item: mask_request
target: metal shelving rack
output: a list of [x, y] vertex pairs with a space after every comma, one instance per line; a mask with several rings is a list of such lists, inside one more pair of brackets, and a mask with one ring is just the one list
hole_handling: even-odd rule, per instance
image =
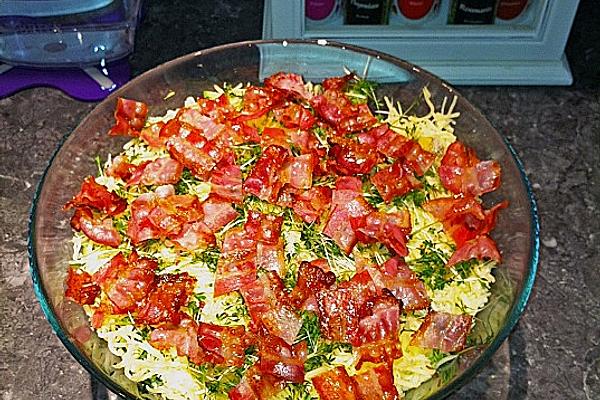
[[304, 17], [304, 0], [265, 0], [265, 9], [263, 25], [263, 38], [268, 39], [300, 38], [333, 40], [371, 48], [391, 54], [420, 66], [454, 84], [471, 85], [567, 85], [572, 83], [572, 76], [564, 52], [567, 38], [580, 0], [531, 0], [527, 10], [513, 21], [500, 21], [492, 25], [447, 25], [450, 0], [442, 0], [434, 16], [421, 23], [407, 20], [397, 15], [391, 16], [389, 25], [344, 25], [340, 15], [323, 22], [313, 22]]

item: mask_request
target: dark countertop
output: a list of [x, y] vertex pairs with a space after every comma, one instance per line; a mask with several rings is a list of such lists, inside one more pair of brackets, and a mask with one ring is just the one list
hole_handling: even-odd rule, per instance
[[[568, 47], [576, 79], [573, 87], [479, 87], [459, 88], [463, 95], [481, 109], [495, 127], [507, 137], [521, 157], [537, 198], [541, 223], [541, 255], [537, 279], [528, 307], [510, 337], [484, 371], [452, 398], [457, 399], [600, 399], [600, 210], [600, 110], [598, 8], [591, 0], [582, 2]], [[37, 88], [23, 91], [0, 101], [0, 396], [1, 400], [66, 399], [90, 399], [92, 387], [89, 376], [60, 343], [45, 319], [33, 292], [27, 255], [28, 214], [36, 184], [61, 137], [75, 127], [95, 104], [75, 101], [55, 89]], [[194, 2], [176, 1], [168, 5], [148, 4], [146, 18], [138, 33], [135, 53], [131, 60], [134, 73], [139, 73], [176, 56], [222, 43], [259, 38], [262, 15], [261, 0], [247, 1]]]

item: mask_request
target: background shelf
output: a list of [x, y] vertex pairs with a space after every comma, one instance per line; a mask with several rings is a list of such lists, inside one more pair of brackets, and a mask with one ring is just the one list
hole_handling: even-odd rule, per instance
[[292, 38], [333, 40], [371, 48], [391, 54], [414, 63], [438, 75], [454, 84], [535, 85], [567, 85], [572, 83], [572, 76], [564, 53], [564, 49], [579, 1], [531, 0], [527, 10], [520, 16], [511, 21], [498, 20], [494, 25], [451, 25], [447, 23], [450, 4], [450, 0], [442, 0], [436, 13], [422, 22], [411, 21], [397, 14], [391, 16], [389, 25], [344, 25], [340, 14], [322, 22], [315, 22], [305, 18], [304, 0], [266, 0], [263, 27], [263, 39]]

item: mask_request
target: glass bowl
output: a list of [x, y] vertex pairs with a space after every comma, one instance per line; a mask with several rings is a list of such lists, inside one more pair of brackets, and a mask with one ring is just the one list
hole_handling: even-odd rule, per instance
[[480, 158], [499, 160], [503, 171], [503, 183], [499, 190], [484, 196], [485, 203], [508, 199], [510, 207], [501, 213], [493, 235], [503, 255], [503, 264], [495, 270], [496, 279], [488, 306], [478, 314], [478, 320], [469, 339], [477, 345], [459, 357], [450, 368], [407, 394], [408, 399], [444, 398], [467, 382], [491, 357], [508, 335], [523, 311], [532, 288], [538, 263], [539, 229], [535, 202], [522, 166], [512, 149], [479, 111], [451, 87], [439, 79], [409, 63], [381, 53], [357, 47], [322, 41], [257, 41], [226, 45], [196, 52], [166, 63], [136, 78], [99, 104], [64, 141], [51, 160], [38, 187], [31, 212], [29, 246], [30, 263], [36, 294], [50, 323], [63, 343], [76, 359], [98, 380], [114, 392], [128, 399], [138, 398], [135, 384], [127, 380], [121, 371], [112, 366], [118, 361], [107, 349], [106, 344], [89, 329], [87, 320], [81, 307], [64, 298], [64, 283], [71, 252], [69, 214], [62, 211], [62, 207], [79, 189], [83, 177], [95, 173], [94, 157], [118, 151], [127, 139], [110, 137], [106, 133], [113, 123], [113, 113], [117, 96], [143, 101], [149, 105], [150, 115], [161, 115], [168, 109], [179, 107], [187, 96], [197, 95], [221, 82], [258, 82], [275, 72], [286, 71], [302, 74], [306, 80], [320, 80], [326, 77], [343, 75], [345, 68], [380, 83], [378, 95], [386, 95], [409, 105], [426, 85], [438, 107], [445, 97], [458, 97], [456, 108], [461, 113], [455, 132], [459, 139], [475, 149]]

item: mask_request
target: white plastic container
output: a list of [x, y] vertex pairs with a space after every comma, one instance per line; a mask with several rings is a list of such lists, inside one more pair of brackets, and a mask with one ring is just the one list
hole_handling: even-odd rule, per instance
[[128, 56], [133, 50], [134, 36], [140, 13], [141, 0], [1, 0], [0, 5], [0, 62], [15, 66], [54, 67], [64, 67], [101, 65]]

